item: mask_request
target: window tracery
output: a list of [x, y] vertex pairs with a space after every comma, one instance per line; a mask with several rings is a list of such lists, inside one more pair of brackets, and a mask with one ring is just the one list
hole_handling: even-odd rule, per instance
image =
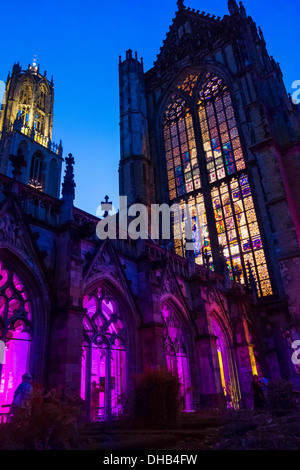
[[35, 187], [37, 189], [42, 190], [43, 188], [42, 176], [43, 164], [43, 156], [39, 153], [35, 153], [32, 157], [30, 171], [30, 176], [28, 184], [31, 186]]
[[168, 370], [174, 374], [178, 375], [178, 377], [180, 384], [180, 391], [181, 401], [183, 409], [189, 409], [191, 404], [190, 387], [190, 382], [188, 366], [188, 360], [182, 328], [171, 307], [165, 304], [162, 308], [161, 312], [163, 321], [165, 325], [164, 337], [165, 343], [165, 350], [167, 366]]
[[183, 91], [189, 95], [190, 96], [192, 96], [193, 92], [198, 80], [198, 75], [194, 74], [188, 74], [188, 75], [184, 77], [178, 85], [177, 87], [178, 89]]
[[32, 96], [32, 84], [30, 80], [29, 79], [25, 79], [27, 80], [24, 80], [21, 86], [19, 101], [20, 103], [29, 105], [31, 104]]
[[[126, 333], [123, 321], [118, 304], [114, 298], [104, 288], [98, 287], [91, 292], [83, 297], [83, 305], [86, 310], [83, 321], [84, 333], [85, 339], [83, 343], [82, 356], [82, 386], [81, 390], [82, 398], [88, 396], [87, 391], [87, 387], [91, 387], [91, 383], [95, 380], [100, 388], [100, 395], [99, 410], [97, 415], [99, 419], [104, 419], [111, 415], [118, 415], [122, 413], [123, 409], [124, 395], [126, 391]], [[87, 369], [89, 361], [91, 365], [90, 371]]]
[[[214, 220], [208, 219], [216, 225], [220, 249], [226, 259], [231, 279], [244, 283], [249, 281], [249, 262], [256, 281], [259, 296], [272, 295], [272, 289], [251, 190], [248, 180], [246, 167], [240, 138], [230, 93], [222, 78], [212, 73], [208, 73], [198, 95], [196, 116], [193, 109], [189, 108], [185, 100], [176, 94], [172, 96], [166, 110], [163, 131], [170, 200], [183, 206], [189, 204], [188, 212], [182, 214], [182, 221], [180, 225], [173, 223], [174, 245], [177, 254], [185, 256], [186, 230], [188, 225], [191, 229], [196, 263], [204, 264], [204, 251], [211, 260], [210, 268], [213, 264], [205, 203], [210, 197], [213, 205]], [[192, 85], [196, 80], [196, 75], [185, 78], [177, 87], [193, 96], [195, 89]], [[202, 189], [199, 160], [204, 155], [209, 187]], [[196, 143], [194, 126], [198, 123], [203, 145]], [[179, 230], [183, 236], [180, 240]]]
[[45, 109], [45, 108], [46, 90], [44, 85], [41, 85], [38, 92], [37, 105], [37, 106], [39, 109], [44, 111]]

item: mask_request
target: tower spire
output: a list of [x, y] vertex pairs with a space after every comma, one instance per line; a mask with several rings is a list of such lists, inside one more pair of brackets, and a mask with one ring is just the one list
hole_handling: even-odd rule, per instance
[[72, 154], [69, 154], [67, 158], [65, 159], [66, 163], [66, 168], [65, 172], [64, 181], [62, 185], [62, 195], [63, 205], [61, 215], [61, 220], [66, 221], [71, 220], [73, 216], [73, 202], [75, 198], [75, 187], [76, 185], [74, 179], [74, 174], [73, 170], [74, 160]]
[[62, 186], [62, 194], [64, 199], [72, 199], [72, 201], [75, 197], [75, 185], [73, 168], [74, 162], [74, 157], [70, 153], [69, 156], [65, 159], [66, 163], [66, 167], [63, 185]]
[[236, 0], [228, 0], [228, 7], [230, 15], [232, 15], [239, 12], [239, 10], [238, 6], [236, 2]]
[[177, 0], [178, 11], [179, 10], [183, 10], [185, 8], [184, 4], [184, 0]]

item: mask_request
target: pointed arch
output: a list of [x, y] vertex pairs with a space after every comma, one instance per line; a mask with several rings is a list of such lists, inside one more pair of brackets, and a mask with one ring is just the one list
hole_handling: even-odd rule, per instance
[[191, 359], [193, 356], [193, 346], [192, 341], [193, 335], [192, 328], [182, 310], [176, 302], [169, 295], [161, 301], [161, 310], [162, 322], [165, 327], [164, 332], [164, 341], [166, 360], [168, 370], [178, 375], [180, 383], [180, 392], [181, 408], [184, 410], [193, 410], [192, 382], [191, 373]]
[[[86, 311], [83, 322], [84, 333], [82, 355], [82, 381], [81, 392], [86, 401], [91, 412], [91, 419], [108, 419], [112, 416], [118, 416], [123, 413], [125, 401], [130, 393], [132, 384], [128, 378], [138, 370], [138, 336], [137, 332], [140, 325], [139, 319], [133, 309], [127, 294], [115, 280], [115, 282], [103, 273], [99, 273], [87, 279], [84, 287], [83, 306]], [[95, 392], [91, 385], [93, 381], [97, 382], [99, 394], [99, 404], [95, 406], [93, 398]]]
[[38, 150], [32, 155], [30, 169], [29, 181], [28, 184], [31, 186], [35, 187], [37, 189], [43, 190], [44, 188], [44, 182], [45, 178], [44, 171], [45, 161], [45, 157], [42, 151]]
[[59, 182], [59, 178], [60, 166], [56, 158], [52, 158], [50, 161], [49, 166], [49, 177], [48, 182], [49, 180], [49, 186], [48, 190], [49, 194], [55, 197], [58, 197], [59, 188], [58, 186]]
[[37, 277], [25, 260], [20, 258], [11, 250], [7, 248], [0, 248], [0, 338], [5, 344], [5, 355], [3, 364], [0, 364], [0, 413], [7, 414], [12, 401], [14, 391], [21, 381], [22, 375], [26, 372], [30, 372], [36, 381], [44, 382], [44, 378], [49, 326], [49, 301], [47, 289], [43, 282], [42, 276]]
[[[198, 264], [204, 264], [203, 253], [205, 249], [210, 259], [210, 267], [214, 270], [214, 263], [218, 263], [219, 252], [223, 252], [231, 279], [246, 284], [250, 283], [251, 275], [255, 278], [258, 296], [268, 296], [273, 294], [262, 238], [262, 230], [259, 226], [257, 211], [248, 178], [244, 147], [228, 73], [221, 64], [211, 64], [204, 62], [200, 65], [180, 70], [157, 104], [157, 132], [161, 139], [161, 148], [162, 157], [158, 162], [165, 177], [161, 178], [168, 183], [168, 199], [173, 203], [178, 203], [182, 208], [188, 206], [187, 212], [183, 214], [181, 228], [173, 223], [174, 247], [177, 254], [185, 256], [185, 242], [187, 238], [193, 242], [195, 259]], [[184, 235], [181, 240], [178, 236], [178, 230]], [[188, 227], [192, 236], [186, 237]], [[213, 235], [213, 247], [210, 243]]]

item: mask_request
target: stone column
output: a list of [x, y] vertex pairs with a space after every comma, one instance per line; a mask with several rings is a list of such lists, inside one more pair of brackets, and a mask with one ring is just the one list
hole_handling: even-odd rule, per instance
[[216, 336], [212, 334], [203, 334], [196, 339], [196, 348], [199, 360], [200, 374], [200, 403], [201, 407], [226, 407], [222, 385], [218, 357], [217, 355]]
[[164, 345], [164, 325], [155, 322], [144, 325], [139, 331], [140, 337], [141, 350], [142, 360], [142, 368], [144, 371], [147, 367], [154, 368], [166, 368], [166, 359]]

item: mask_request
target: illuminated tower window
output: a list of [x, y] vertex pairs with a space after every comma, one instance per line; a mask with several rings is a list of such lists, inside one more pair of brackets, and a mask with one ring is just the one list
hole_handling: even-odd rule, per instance
[[44, 131], [44, 114], [41, 112], [37, 112], [35, 115], [34, 129], [38, 132], [41, 133], [45, 132]]
[[43, 188], [42, 176], [43, 164], [43, 156], [41, 153], [37, 152], [33, 155], [31, 163], [29, 184], [37, 189], [42, 190]]
[[46, 90], [43, 85], [42, 85], [39, 90], [38, 95], [37, 102], [37, 106], [39, 109], [44, 111], [45, 109]]
[[32, 100], [32, 84], [30, 80], [26, 79], [27, 80], [24, 80], [21, 86], [20, 96], [19, 99], [19, 103], [24, 104], [30, 105]]
[[165, 116], [164, 132], [167, 166], [169, 187], [170, 199], [174, 199], [201, 187], [200, 175], [194, 133], [193, 124], [191, 115], [185, 101], [178, 96], [174, 95], [171, 102], [168, 107]]
[[198, 75], [192, 74], [190, 74], [186, 76], [185, 77], [180, 83], [177, 88], [192, 96], [194, 88], [197, 83], [198, 79]]
[[22, 122], [24, 126], [28, 125], [29, 123], [29, 118], [30, 108], [27, 106], [20, 106], [20, 108], [18, 112], [18, 117], [21, 117]]

